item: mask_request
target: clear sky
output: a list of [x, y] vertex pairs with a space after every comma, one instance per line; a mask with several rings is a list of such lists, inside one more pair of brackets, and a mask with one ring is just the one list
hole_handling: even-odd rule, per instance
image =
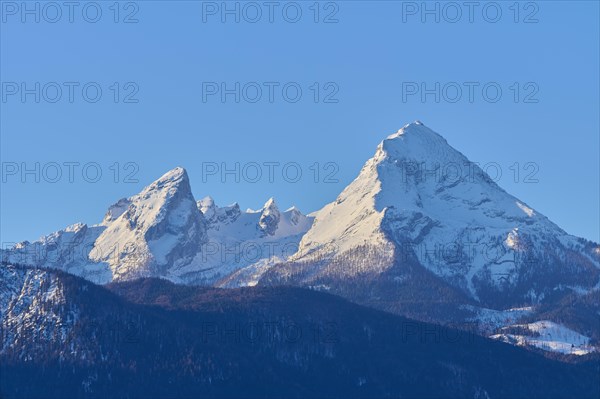
[[[365, 1], [315, 2], [227, 3], [229, 14], [221, 2], [161, 1], [79, 3], [72, 9], [43, 2], [2, 2], [0, 79], [2, 83], [1, 126], [2, 189], [1, 194], [1, 242], [32, 240], [76, 222], [99, 223], [109, 205], [131, 195], [175, 166], [187, 168], [196, 198], [211, 195], [220, 206], [237, 201], [244, 208], [259, 208], [271, 196], [283, 208], [295, 205], [307, 214], [330, 202], [352, 180], [383, 138], [416, 118], [444, 136], [448, 142], [472, 160], [502, 171], [497, 183], [571, 233], [600, 242], [599, 231], [599, 35], [598, 1], [567, 1], [476, 3], [473, 10], [459, 3], [429, 3], [426, 11], [421, 2]], [[220, 176], [222, 168], [234, 170], [239, 162], [239, 171]], [[298, 167], [303, 175], [295, 182]], [[24, 168], [34, 171], [21, 176]]]

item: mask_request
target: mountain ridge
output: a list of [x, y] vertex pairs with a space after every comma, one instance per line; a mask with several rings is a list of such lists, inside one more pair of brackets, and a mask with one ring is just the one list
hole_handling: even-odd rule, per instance
[[[517, 323], [545, 321], [563, 323], [597, 344], [600, 328], [592, 319], [600, 306], [585, 307], [585, 314], [574, 317], [564, 302], [581, 303], [580, 299], [600, 292], [600, 245], [569, 234], [527, 204], [508, 193], [438, 134], [419, 121], [408, 124], [384, 139], [356, 177], [331, 203], [306, 217], [294, 207], [282, 212], [271, 197], [260, 210], [242, 211], [237, 203], [219, 207], [211, 197], [195, 200], [186, 170], [177, 166], [133, 196], [119, 200], [109, 207], [100, 225], [76, 224], [33, 243], [23, 243], [1, 252], [3, 261], [61, 269], [100, 284], [144, 277], [162, 277], [177, 283], [223, 287], [292, 285], [328, 291], [358, 303], [425, 321], [441, 323], [477, 323], [485, 334], [500, 336]], [[551, 320], [534, 318], [548, 313], [548, 307], [558, 309]]]
[[[248, 397], [446, 397], [542, 397], [547, 398], [596, 397], [599, 389], [597, 357], [581, 358], [570, 364], [547, 359], [540, 355], [468, 333], [414, 321], [354, 304], [339, 297], [311, 290], [291, 287], [247, 287], [230, 290], [178, 285], [163, 279], [143, 278], [98, 286], [79, 277], [53, 269], [36, 269], [3, 265], [0, 271], [0, 320], [5, 337], [0, 352], [1, 390], [3, 397], [120, 397], [124, 396], [147, 397], [229, 397], [242, 388]], [[36, 325], [57, 327], [38, 330]], [[16, 310], [22, 317], [14, 318]]]
[[[308, 258], [317, 252], [320, 257], [330, 257], [354, 248], [365, 242], [371, 245], [392, 246], [416, 256], [421, 263], [442, 278], [461, 278], [459, 286], [476, 299], [480, 300], [477, 284], [486, 284], [483, 288], [500, 290], [520, 283], [517, 268], [525, 263], [536, 264], [546, 256], [564, 257], [572, 251], [578, 251], [585, 255], [579, 261], [581, 268], [590, 273], [592, 278], [580, 279], [576, 282], [590, 290], [600, 284], [600, 247], [583, 239], [570, 236], [548, 219], [502, 189], [478, 166], [472, 165], [478, 177], [473, 179], [463, 173], [450, 180], [447, 175], [436, 172], [433, 181], [425, 179], [416, 167], [424, 158], [438, 170], [444, 165], [453, 167], [471, 163], [459, 152], [450, 147], [441, 136], [418, 122], [407, 125], [383, 141], [378, 147], [374, 157], [367, 161], [356, 179], [331, 203], [318, 212], [312, 227], [302, 238], [298, 253], [290, 260], [295, 261]], [[432, 259], [431, 254], [439, 245], [456, 247], [458, 266], [465, 270], [453, 270], [444, 259]], [[482, 245], [479, 253], [465, 253], [464, 245]], [[481, 250], [489, 251], [490, 247], [504, 252], [492, 259]], [[410, 250], [411, 245], [423, 245], [425, 254]], [[535, 297], [544, 294], [533, 291], [529, 295]], [[555, 249], [558, 245], [563, 252], [557, 254]], [[409, 249], [397, 247], [401, 244], [407, 244]], [[394, 259], [389, 259], [387, 267], [391, 267]], [[545, 241], [555, 241], [549, 246]], [[524, 259], [532, 255], [534, 259]]]
[[281, 213], [271, 197], [259, 211], [241, 211], [238, 203], [225, 207], [218, 207], [210, 196], [196, 202], [192, 194], [189, 177], [184, 167], [175, 167], [147, 186], [139, 193], [128, 198], [123, 198], [110, 206], [99, 224], [89, 226], [80, 222], [43, 237], [33, 243], [24, 241], [8, 249], [0, 249], [2, 260], [31, 266], [57, 268], [85, 278], [96, 283], [103, 284], [113, 281], [143, 277], [160, 276], [179, 282], [210, 284], [242, 267], [251, 266], [263, 267], [271, 262], [279, 261], [296, 247], [301, 235], [309, 228], [313, 218], [305, 216], [294, 207]]

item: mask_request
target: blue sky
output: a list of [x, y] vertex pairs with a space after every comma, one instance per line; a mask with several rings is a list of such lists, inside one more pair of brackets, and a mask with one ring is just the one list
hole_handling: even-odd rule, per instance
[[[600, 242], [599, 221], [599, 2], [522, 2], [480, 3], [474, 10], [438, 3], [439, 14], [423, 13], [422, 2], [320, 2], [316, 16], [314, 2], [276, 2], [270, 23], [269, 8], [239, 2], [239, 23], [235, 14], [222, 14], [222, 2], [178, 1], [119, 2], [118, 16], [112, 2], [80, 3], [69, 22], [69, 10], [40, 5], [39, 15], [25, 13], [21, 2], [3, 2], [0, 44], [2, 189], [1, 194], [1, 239], [3, 243], [34, 239], [75, 222], [99, 223], [109, 205], [134, 193], [176, 165], [187, 168], [195, 197], [213, 196], [218, 205], [239, 202], [242, 207], [259, 208], [271, 196], [284, 208], [295, 205], [305, 212], [313, 211], [333, 200], [354, 177], [384, 137], [417, 118], [435, 130], [471, 160], [503, 170], [498, 184], [573, 234]], [[240, 163], [238, 176], [209, 174], [215, 167], [233, 169]], [[239, 103], [231, 93], [221, 99], [221, 84], [234, 92], [239, 81]], [[21, 176], [24, 167], [35, 171]], [[33, 92], [21, 97], [23, 87]], [[303, 175], [295, 182], [298, 168]], [[423, 87], [430, 92], [421, 97]]]

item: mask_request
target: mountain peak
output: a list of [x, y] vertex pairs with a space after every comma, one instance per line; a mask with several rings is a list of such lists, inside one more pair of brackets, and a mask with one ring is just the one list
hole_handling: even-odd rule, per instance
[[374, 159], [376, 161], [391, 157], [397, 160], [423, 162], [438, 162], [444, 164], [448, 162], [461, 161], [465, 157], [449, 145], [445, 138], [420, 122], [418, 121], [404, 126], [395, 133], [390, 135], [379, 144]]
[[385, 139], [394, 139], [402, 136], [409, 135], [433, 135], [441, 138], [441, 136], [425, 125], [420, 121], [418, 120], [411, 123], [406, 124], [395, 133], [390, 135]]
[[189, 181], [188, 175], [186, 170], [182, 167], [175, 167], [163, 175], [157, 180], [154, 183], [158, 184], [172, 182]]
[[281, 216], [278, 208], [272, 196], [265, 204], [262, 210], [261, 216], [259, 220], [259, 228], [268, 235], [273, 235], [277, 229]]
[[267, 200], [263, 207], [263, 210], [273, 209], [277, 209], [277, 206], [273, 197], [272, 197]]
[[403, 126], [400, 130], [407, 128], [422, 126], [425, 127], [425, 125], [419, 120], [414, 120], [416, 121], [407, 124]]
[[[102, 249], [94, 253], [92, 260], [106, 262], [110, 265], [113, 279], [118, 279], [154, 275], [164, 275], [168, 267], [177, 261], [181, 264], [188, 264], [197, 253], [206, 236], [205, 220], [197, 205], [192, 193], [188, 176], [184, 168], [176, 167], [165, 174], [145, 188], [139, 193], [111, 207], [104, 223], [106, 228], [95, 242], [95, 247]], [[109, 250], [116, 248], [118, 255], [114, 256]]]
[[188, 175], [185, 169], [181, 167], [177, 167], [163, 174], [162, 176], [146, 187], [137, 196], [147, 197], [151, 193], [157, 191], [164, 191], [167, 196], [169, 197], [173, 195], [177, 192], [181, 191], [183, 196], [192, 196], [191, 191], [191, 187]]
[[205, 211], [203, 210], [213, 209], [217, 207], [214, 200], [211, 196], [205, 196], [205, 197], [197, 201], [198, 208], [203, 212]]
[[198, 209], [199, 209], [207, 220], [208, 220], [212, 219], [216, 212], [217, 207], [215, 203], [213, 198], [210, 196], [205, 196], [205, 197], [198, 201], [197, 202]]
[[[419, 122], [412, 122], [381, 142], [374, 157], [367, 161], [356, 179], [342, 191], [335, 201], [319, 211], [311, 228], [303, 237], [294, 260], [306, 262], [358, 251], [365, 242], [382, 249], [377, 253], [394, 254], [386, 247], [395, 247], [395, 252], [405, 256], [407, 252], [426, 268], [476, 300], [489, 294], [488, 289], [506, 294], [510, 290], [499, 282], [499, 276], [510, 276], [513, 281], [520, 281], [522, 270], [530, 270], [528, 262], [533, 256], [542, 259], [563, 259], [574, 251], [581, 251], [593, 260], [583, 258], [576, 264], [581, 275], [598, 267], [588, 248], [584, 248], [545, 217], [499, 187], [487, 173], [446, 142], [444, 138]], [[458, 274], [454, 263], [430, 254], [436, 247], [453, 244], [465, 248], [473, 243], [498, 250], [497, 258], [491, 258], [478, 247], [479, 253], [459, 258], [465, 272]], [[561, 273], [561, 262], [543, 262], [535, 272], [541, 282], [554, 273]], [[392, 255], [385, 259], [373, 259], [369, 271], [377, 274], [394, 266], [397, 260]], [[315, 279], [318, 274], [338, 273], [336, 260], [331, 262], [331, 269], [324, 263], [318, 263], [310, 278]], [[355, 266], [343, 270], [350, 275], [357, 270], [365, 271], [363, 260]], [[582, 278], [577, 284], [588, 289], [599, 281], [595, 278], [588, 283]], [[406, 244], [418, 246], [418, 250], [406, 249]], [[549, 284], [544, 288], [550, 291], [555, 288]], [[527, 248], [527, 259], [522, 248]]]
[[215, 205], [214, 199], [209, 195], [210, 196], [206, 196], [197, 202], [203, 203], [202, 204], [207, 206], [211, 206]]
[[162, 176], [172, 176], [177, 177], [182, 176], [187, 174], [187, 172], [184, 167], [177, 166], [166, 173]]

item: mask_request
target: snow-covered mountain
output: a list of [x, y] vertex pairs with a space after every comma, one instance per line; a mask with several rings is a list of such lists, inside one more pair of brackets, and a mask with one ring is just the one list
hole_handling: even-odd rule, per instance
[[217, 206], [211, 196], [195, 201], [187, 174], [183, 168], [175, 168], [137, 194], [114, 203], [99, 225], [76, 224], [32, 243], [24, 242], [1, 252], [4, 262], [60, 269], [98, 283], [159, 276], [177, 283], [226, 287], [291, 284], [328, 291], [359, 303], [422, 320], [448, 324], [473, 323], [483, 333], [507, 340], [515, 340], [524, 325], [536, 326], [538, 322], [556, 323], [554, 330], [571, 331], [589, 339], [593, 347], [600, 338], [600, 329], [595, 321], [600, 310], [600, 245], [568, 234], [529, 205], [504, 191], [478, 166], [448, 144], [445, 139], [418, 121], [407, 125], [382, 141], [353, 182], [331, 203], [307, 217], [293, 207], [282, 212], [271, 197], [260, 210], [241, 210], [238, 204]]
[[[367, 161], [357, 178], [331, 203], [318, 212], [313, 226], [303, 237], [297, 254], [292, 257], [293, 262], [312, 262], [312, 270], [302, 280], [307, 283], [316, 282], [324, 276], [353, 277], [363, 274], [382, 273], [406, 259], [414, 258], [429, 271], [460, 289], [475, 300], [491, 300], [490, 293], [510, 293], [510, 300], [517, 301], [527, 299], [536, 302], [560, 287], [587, 291], [600, 285], [600, 248], [597, 244], [569, 235], [544, 216], [502, 189], [481, 169], [449, 145], [444, 138], [418, 121], [404, 127], [383, 141], [378, 147], [374, 157]], [[340, 268], [335, 259], [367, 247], [373, 256], [358, 256]]]
[[304, 216], [294, 208], [284, 212], [279, 211], [273, 199], [269, 200], [261, 210], [242, 212], [237, 204], [220, 209], [209, 197], [197, 202], [193, 197], [188, 176], [183, 168], [178, 167], [168, 172], [134, 196], [121, 199], [109, 208], [102, 222], [97, 225], [76, 224], [42, 238], [34, 243], [22, 242], [10, 249], [2, 251], [2, 259], [7, 262], [24, 265], [61, 269], [99, 284], [142, 277], [163, 277], [179, 283], [194, 284], [211, 284], [241, 268], [256, 264], [262, 267], [285, 258], [296, 251], [299, 240], [311, 225], [312, 218]]
[[88, 258], [95, 246], [95, 242], [102, 233], [106, 227], [101, 225], [90, 226], [81, 223], [77, 223], [43, 237], [34, 242], [24, 241], [19, 243], [8, 249], [1, 249], [2, 261], [10, 263], [41, 267], [54, 268], [66, 271], [72, 274], [78, 275], [96, 283], [103, 284], [110, 281], [112, 274], [108, 264], [103, 262], [93, 262]]
[[207, 222], [207, 240], [202, 247], [202, 251], [193, 262], [184, 267], [173, 270], [171, 281], [193, 284], [213, 284], [224, 287], [244, 285], [254, 285], [264, 270], [270, 266], [285, 260], [297, 251], [300, 239], [311, 226], [313, 218], [304, 215], [294, 207], [282, 212], [278, 208], [273, 198], [269, 199], [261, 209], [242, 211], [237, 203], [223, 207], [217, 206], [211, 197], [205, 197], [197, 203], [198, 208], [205, 215]]
[[[472, 321], [486, 311], [501, 313], [515, 307], [547, 305], [569, 294], [582, 295], [597, 293], [600, 287], [600, 245], [569, 235], [546, 217], [502, 189], [479, 167], [449, 145], [445, 139], [420, 122], [407, 125], [381, 142], [372, 158], [367, 161], [357, 177], [334, 201], [318, 211], [312, 227], [302, 238], [298, 252], [285, 262], [264, 272], [259, 284], [273, 285], [292, 284], [326, 290], [361, 303], [427, 320], [446, 323]], [[527, 315], [535, 317], [535, 310]], [[479, 325], [483, 330], [490, 326]]]
[[126, 200], [121, 200], [109, 208], [103, 222], [105, 229], [96, 240], [89, 257], [91, 261], [108, 263], [112, 274], [112, 280], [118, 280], [154, 276], [165, 276], [171, 268], [190, 263], [206, 240], [206, 224], [202, 215], [198, 210], [191, 189], [186, 171], [182, 168], [175, 168], [147, 187], [140, 193]]
[[[294, 287], [222, 289], [176, 285], [163, 279], [139, 279], [99, 286], [65, 272], [3, 265], [0, 269], [0, 368], [2, 398], [62, 398], [85, 397], [112, 398], [129, 397], [146, 398], [199, 397], [229, 398], [238, 391], [249, 397], [336, 397], [353, 398], [376, 397], [438, 398], [502, 398], [532, 397], [549, 398], [598, 398], [599, 388], [597, 360], [584, 361], [579, 364], [566, 364], [461, 331], [419, 322], [354, 304], [332, 295]], [[551, 345], [571, 342], [585, 349], [585, 338], [545, 322], [538, 330], [552, 333]]]

